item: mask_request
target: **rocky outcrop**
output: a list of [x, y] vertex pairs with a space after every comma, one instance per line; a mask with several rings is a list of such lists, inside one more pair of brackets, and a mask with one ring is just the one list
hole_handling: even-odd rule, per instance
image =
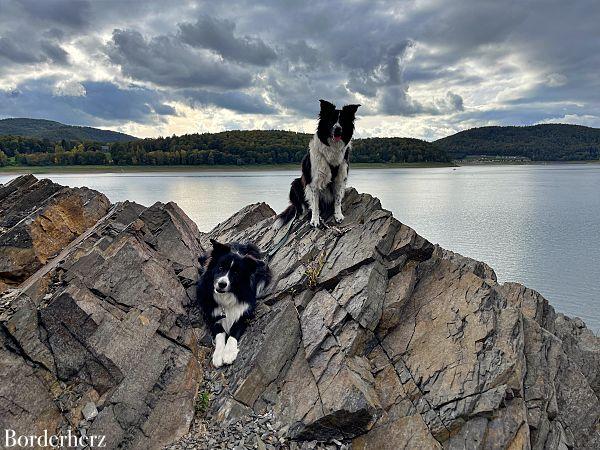
[[[110, 206], [105, 196], [93, 191], [59, 187], [27, 177], [2, 187], [3, 192], [13, 192], [2, 204], [2, 209], [15, 217], [25, 216], [17, 222], [8, 215], [2, 216], [3, 224], [14, 224], [5, 234], [31, 230], [38, 217], [56, 218], [45, 230], [49, 234], [29, 241], [33, 247], [45, 240], [59, 246], [51, 235], [66, 224], [79, 223], [81, 227], [62, 241], [63, 249], [56, 257], [47, 261], [32, 258], [31, 268], [41, 262], [47, 263], [3, 298], [0, 319], [0, 422], [3, 428], [16, 430], [17, 435], [40, 435], [44, 431], [63, 433], [69, 427], [79, 434], [104, 435], [107, 448], [157, 448], [186, 433], [192, 420], [197, 385], [202, 373], [198, 361], [197, 343], [204, 335], [200, 324], [193, 325], [188, 306], [193, 300], [188, 290], [194, 283], [198, 269], [197, 255], [201, 252], [197, 228], [175, 204], [156, 204], [148, 208], [128, 202]], [[38, 203], [24, 202], [31, 210], [21, 212], [7, 201], [14, 197], [24, 197], [29, 191], [38, 192]], [[0, 260], [5, 267], [11, 264], [13, 253], [3, 248]], [[40, 183], [47, 195], [41, 196]]]
[[110, 203], [104, 195], [86, 188], [76, 189], [66, 188], [47, 180], [38, 181], [34, 176], [30, 175], [19, 178], [0, 188], [0, 291], [25, 280], [76, 238], [93, 225], [109, 211]]
[[[433, 245], [382, 209], [378, 199], [349, 189], [343, 207], [347, 219], [339, 226], [313, 230], [305, 220], [295, 223], [289, 235], [273, 229], [274, 213], [264, 202], [248, 206], [208, 234], [201, 233], [176, 205], [158, 203], [149, 208], [131, 203], [114, 204], [65, 243], [56, 257], [49, 253], [30, 276], [10, 277], [10, 290], [3, 296], [0, 320], [0, 424], [27, 434], [46, 429], [63, 431], [69, 426], [86, 435], [106, 435], [110, 448], [214, 448], [219, 446], [312, 448], [327, 446], [361, 449], [434, 448], [472, 448], [555, 449], [600, 447], [600, 341], [580, 321], [557, 313], [540, 294], [515, 283], [499, 284], [489, 266]], [[199, 255], [211, 239], [253, 241], [270, 252], [273, 280], [261, 299], [254, 322], [240, 341], [240, 353], [234, 365], [217, 370], [209, 367], [211, 344], [194, 304]], [[5, 214], [38, 217], [1, 199], [15, 198], [40, 182], [27, 176], [0, 188], [0, 221], [19, 225]], [[27, 204], [37, 211], [55, 194], [50, 191]], [[83, 192], [59, 187], [68, 199]], [[100, 194], [85, 190], [87, 198], [100, 198]], [[0, 253], [0, 265], [11, 258]]]

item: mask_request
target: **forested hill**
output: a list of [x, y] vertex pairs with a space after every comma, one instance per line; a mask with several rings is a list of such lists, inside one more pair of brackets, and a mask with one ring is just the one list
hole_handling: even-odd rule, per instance
[[[231, 131], [142, 139], [111, 131], [64, 125], [53, 121], [30, 119], [0, 119], [0, 165], [12, 164], [33, 165], [83, 165], [87, 164], [108, 165], [231, 165], [298, 163], [305, 154], [311, 134], [272, 130]], [[524, 127], [484, 127], [467, 130], [431, 143], [413, 138], [379, 138], [355, 139], [351, 158], [354, 162], [377, 163], [447, 162], [451, 159], [461, 159], [467, 156], [504, 157], [526, 157], [537, 161], [590, 160], [600, 159], [600, 129], [564, 124], [544, 124]]]
[[[127, 142], [115, 142], [108, 146], [93, 142], [66, 140], [55, 142], [44, 140], [11, 136], [0, 136], [0, 150], [6, 155], [4, 165], [10, 162], [25, 165], [64, 165], [107, 164], [126, 165], [235, 165], [299, 163], [307, 150], [309, 141], [312, 135], [287, 131], [229, 131], [217, 133], [193, 134], [160, 138], [141, 139]], [[425, 141], [407, 138], [370, 138], [354, 140], [351, 159], [355, 162], [381, 163], [426, 162], [449, 162], [446, 152]], [[0, 153], [0, 166], [2, 157]]]
[[[312, 134], [270, 130], [253, 130], [251, 131], [229, 131], [217, 133], [195, 134], [153, 139], [146, 139], [124, 143], [116, 143], [111, 146], [112, 159], [118, 164], [235, 164], [239, 165], [252, 164], [279, 164], [300, 162], [307, 150]], [[406, 162], [445, 162], [450, 161], [446, 153], [430, 143], [421, 140], [408, 138], [370, 138], [353, 140], [352, 161], [369, 163]]]
[[94, 141], [106, 143], [121, 141], [129, 141], [137, 138], [126, 134], [113, 131], [87, 127], [66, 125], [58, 122], [41, 119], [18, 118], [0, 119], [0, 135], [7, 135], [31, 137], [53, 141], [69, 140], [88, 141]]
[[434, 144], [447, 152], [454, 159], [458, 159], [472, 155], [498, 156], [524, 156], [533, 160], [544, 161], [575, 160], [595, 160], [600, 159], [600, 129], [576, 125], [560, 124], [541, 124], [539, 125], [519, 127], [514, 126], [504, 127], [494, 126], [470, 129], [442, 139], [435, 141]]

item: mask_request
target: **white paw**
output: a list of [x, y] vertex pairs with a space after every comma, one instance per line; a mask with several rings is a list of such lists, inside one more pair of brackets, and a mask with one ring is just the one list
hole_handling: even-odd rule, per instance
[[320, 219], [317, 215], [317, 217], [312, 216], [314, 217], [311, 218], [310, 225], [314, 227], [318, 227], [320, 223]]
[[232, 364], [235, 360], [238, 354], [238, 350], [237, 339], [233, 338], [234, 337], [229, 337], [225, 346], [222, 356], [222, 360], [223, 364]]
[[214, 367], [218, 368], [222, 366], [223, 364], [223, 352], [219, 349], [215, 349], [215, 350], [212, 357], [212, 363]]
[[334, 218], [337, 223], [341, 223], [344, 219], [344, 216], [341, 212], [337, 212], [334, 214]]
[[212, 363], [214, 367], [218, 368], [222, 366], [224, 361], [223, 360], [224, 351], [225, 347], [225, 341], [226, 333], [218, 333], [215, 338], [215, 349], [212, 358]]

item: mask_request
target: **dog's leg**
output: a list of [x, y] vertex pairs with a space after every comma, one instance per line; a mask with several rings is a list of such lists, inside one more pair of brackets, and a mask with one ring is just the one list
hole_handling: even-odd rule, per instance
[[235, 360], [238, 354], [238, 342], [236, 338], [230, 335], [228, 338], [222, 354], [223, 356], [222, 358], [223, 364], [232, 364]]
[[232, 364], [235, 360], [239, 352], [238, 345], [239, 340], [247, 327], [247, 321], [242, 318], [242, 319], [235, 322], [232, 326], [230, 330], [230, 334], [225, 345], [222, 358], [223, 364]]
[[310, 209], [312, 213], [310, 223], [313, 227], [318, 227], [320, 223], [319, 198], [318, 193], [312, 183], [307, 185], [305, 189], [305, 197]]
[[341, 206], [345, 193], [347, 178], [348, 171], [347, 164], [342, 163], [340, 167], [336, 178], [334, 184], [334, 218], [337, 223], [344, 221], [344, 216], [342, 212]]
[[215, 340], [215, 349], [212, 358], [212, 362], [213, 366], [217, 368], [222, 366], [224, 362], [224, 352], [226, 344], [225, 343], [226, 333], [223, 332], [216, 335]]

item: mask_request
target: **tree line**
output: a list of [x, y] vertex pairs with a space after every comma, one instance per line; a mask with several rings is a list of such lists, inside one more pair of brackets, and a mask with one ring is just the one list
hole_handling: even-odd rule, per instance
[[484, 127], [467, 130], [434, 142], [439, 147], [446, 151], [453, 159], [460, 159], [469, 156], [523, 156], [535, 161], [555, 161], [596, 160], [600, 159], [600, 129], [576, 125], [560, 124], [542, 124], [533, 126], [517, 127], [513, 126], [507, 127]]
[[[40, 139], [15, 136], [0, 136], [0, 150], [5, 156], [0, 155], [0, 164], [8, 164], [11, 160], [18, 164], [33, 166], [56, 165], [249, 165], [299, 163], [307, 151], [310, 134], [285, 131], [256, 131], [231, 131], [144, 139], [108, 144], [86, 141], [66, 141], [53, 142], [48, 139]], [[355, 162], [374, 163], [446, 162], [450, 159], [445, 151], [426, 141], [408, 138], [369, 138], [354, 140], [351, 158]]]

